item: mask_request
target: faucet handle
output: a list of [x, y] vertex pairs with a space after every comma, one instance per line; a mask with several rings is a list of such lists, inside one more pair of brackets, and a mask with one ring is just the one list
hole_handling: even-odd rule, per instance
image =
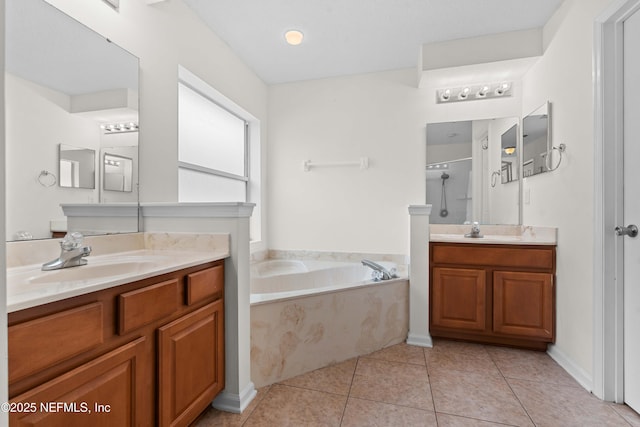
[[81, 232], [71, 232], [66, 234], [64, 238], [60, 243], [61, 249], [64, 250], [69, 250], [77, 248], [81, 246], [83, 242], [84, 237]]

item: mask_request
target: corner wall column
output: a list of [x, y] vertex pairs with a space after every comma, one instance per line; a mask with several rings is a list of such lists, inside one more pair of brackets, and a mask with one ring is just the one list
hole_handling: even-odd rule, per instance
[[225, 264], [225, 388], [211, 404], [216, 408], [228, 412], [239, 413], [243, 412], [256, 395], [255, 386], [251, 380], [250, 345], [250, 291], [249, 274], [250, 252], [249, 221], [255, 205], [251, 203], [142, 203], [141, 208], [144, 231], [151, 232], [228, 233], [230, 237], [230, 255]]
[[407, 340], [407, 344], [425, 347], [432, 347], [433, 343], [429, 331], [429, 221], [432, 205], [410, 205], [409, 209], [410, 219], [410, 269], [409, 274], [410, 282], [409, 299], [409, 332]]

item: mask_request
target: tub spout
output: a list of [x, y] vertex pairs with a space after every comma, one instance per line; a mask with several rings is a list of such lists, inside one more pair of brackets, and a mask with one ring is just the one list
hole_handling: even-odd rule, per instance
[[377, 272], [378, 274], [374, 276], [374, 280], [388, 280], [397, 277], [395, 271], [386, 269], [386, 268], [379, 264], [370, 260], [362, 259], [362, 264], [374, 270], [374, 272]]

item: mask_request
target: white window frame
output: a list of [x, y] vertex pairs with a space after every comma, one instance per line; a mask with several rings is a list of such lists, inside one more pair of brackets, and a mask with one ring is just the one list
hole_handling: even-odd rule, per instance
[[[246, 202], [255, 204], [250, 221], [250, 235], [252, 249], [261, 250], [264, 243], [262, 239], [263, 228], [262, 213], [262, 202], [261, 135], [261, 124], [260, 120], [226, 96], [184, 67], [178, 64], [178, 81], [194, 90], [228, 111], [245, 121], [245, 150]], [[196, 170], [187, 164], [185, 169]], [[226, 176], [225, 171], [217, 171], [222, 173], [218, 176]], [[178, 161], [178, 168], [185, 167]], [[193, 164], [197, 169], [202, 167]]]
[[242, 202], [246, 202], [248, 198], [249, 166], [249, 157], [250, 153], [249, 144], [249, 122], [243, 117], [221, 104], [217, 101], [187, 81], [180, 79], [178, 83], [193, 91], [218, 107], [242, 121], [244, 124], [244, 174], [240, 175], [191, 163], [178, 160], [178, 167], [184, 169], [221, 177], [238, 181], [243, 181], [245, 184], [245, 198]]

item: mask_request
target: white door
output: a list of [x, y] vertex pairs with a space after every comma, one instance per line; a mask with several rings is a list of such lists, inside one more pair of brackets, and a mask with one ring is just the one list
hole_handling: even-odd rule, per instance
[[[624, 226], [640, 225], [640, 10], [636, 12], [624, 22], [624, 151]], [[624, 395], [625, 402], [640, 413], [640, 236], [636, 237], [626, 235], [619, 238], [624, 239]]]

